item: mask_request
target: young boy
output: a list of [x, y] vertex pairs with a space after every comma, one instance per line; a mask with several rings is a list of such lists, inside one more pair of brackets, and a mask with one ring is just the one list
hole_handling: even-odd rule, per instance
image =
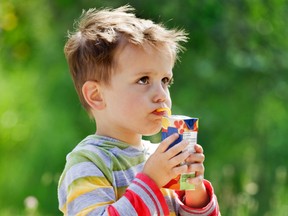
[[[169, 89], [172, 79], [172, 69], [177, 58], [177, 54], [181, 49], [179, 43], [188, 39], [183, 31], [166, 29], [161, 25], [154, 24], [152, 21], [136, 18], [130, 6], [125, 6], [116, 9], [90, 10], [82, 14], [77, 32], [71, 35], [65, 46], [65, 53], [76, 89], [82, 104], [91, 117], [95, 119], [97, 129], [95, 134], [87, 137], [67, 156], [67, 162], [59, 183], [58, 192], [59, 208], [66, 215], [171, 215], [220, 215], [217, 200], [210, 183], [204, 179], [204, 154], [201, 146], [196, 144], [195, 153], [189, 155], [188, 151], [181, 151], [187, 146], [187, 142], [183, 141], [171, 148], [167, 149], [172, 142], [177, 139], [177, 133], [164, 140], [158, 145], [142, 140], [142, 135], [150, 135], [158, 133], [161, 128], [161, 120], [165, 112], [159, 110], [171, 107]], [[194, 171], [197, 177], [187, 180], [195, 186], [195, 190], [177, 191], [161, 188], [174, 177], [179, 174]], [[185, 160], [189, 165], [178, 165]]]

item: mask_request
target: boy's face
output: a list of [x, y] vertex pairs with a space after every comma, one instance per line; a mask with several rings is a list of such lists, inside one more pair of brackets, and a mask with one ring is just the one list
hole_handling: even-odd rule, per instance
[[[165, 107], [171, 108], [171, 100], [169, 90], [169, 85], [172, 78], [172, 73], [173, 63], [172, 59], [168, 53], [160, 52], [150, 46], [146, 46], [142, 48], [129, 44], [116, 54], [115, 59], [117, 63], [112, 75], [110, 85], [102, 87], [102, 93], [105, 103], [105, 108], [101, 115], [103, 119], [99, 122], [97, 118], [97, 132], [106, 130], [105, 135], [110, 135], [115, 138], [144, 135], [151, 135], [157, 133], [161, 128], [161, 119], [164, 113], [160, 113], [155, 110]], [[112, 134], [107, 134], [109, 130]], [[116, 133], [118, 137], [114, 137]], [[129, 141], [125, 139], [124, 141]]]

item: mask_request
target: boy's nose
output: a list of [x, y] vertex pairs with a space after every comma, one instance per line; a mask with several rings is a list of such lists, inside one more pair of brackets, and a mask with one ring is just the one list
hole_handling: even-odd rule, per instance
[[153, 102], [157, 103], [161, 102], [165, 102], [169, 96], [169, 90], [161, 85], [159, 85], [155, 87], [154, 91]]

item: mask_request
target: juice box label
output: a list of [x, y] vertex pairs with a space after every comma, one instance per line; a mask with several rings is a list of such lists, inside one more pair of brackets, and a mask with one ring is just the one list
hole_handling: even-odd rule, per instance
[[[168, 148], [168, 149], [172, 147], [180, 142], [184, 139], [184, 140], [188, 140], [189, 143], [185, 150], [187, 150], [191, 153], [195, 152], [194, 147], [194, 146], [197, 142], [198, 126], [199, 119], [197, 118], [192, 118], [187, 116], [177, 115], [170, 115], [172, 116], [163, 117], [162, 122], [162, 140], [175, 133], [179, 133], [179, 137], [173, 143], [172, 142]], [[166, 188], [177, 190], [191, 190], [195, 189], [194, 185], [187, 183], [187, 178], [191, 178], [196, 176], [195, 175], [194, 171], [193, 173], [182, 174], [177, 176], [174, 178], [163, 187]], [[183, 165], [184, 163], [179, 164]]]

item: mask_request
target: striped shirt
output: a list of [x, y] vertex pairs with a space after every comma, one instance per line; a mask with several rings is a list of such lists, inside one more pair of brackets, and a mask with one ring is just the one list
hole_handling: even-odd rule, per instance
[[123, 215], [128, 216], [141, 215], [145, 216], [154, 215], [218, 215], [219, 211], [216, 197], [213, 192], [213, 188], [209, 182], [205, 180], [205, 185], [210, 197], [210, 202], [206, 207], [199, 209], [195, 209], [185, 206], [181, 201], [185, 192], [176, 192], [172, 190], [164, 189], [159, 189], [152, 179], [141, 173], [145, 162], [149, 156], [150, 156], [158, 146], [147, 141], [143, 141], [143, 149], [139, 150], [127, 144], [112, 138], [94, 135], [90, 135], [77, 145], [73, 151], [67, 155], [65, 168], [61, 176], [58, 187], [58, 191], [59, 209], [66, 215]]

